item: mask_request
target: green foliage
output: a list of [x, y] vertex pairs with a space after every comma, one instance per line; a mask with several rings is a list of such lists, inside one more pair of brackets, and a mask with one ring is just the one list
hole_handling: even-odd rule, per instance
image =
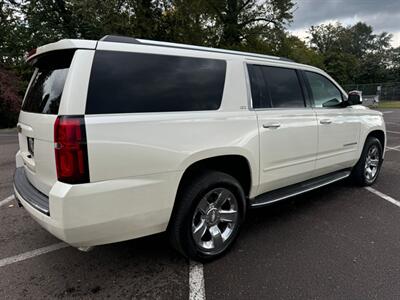
[[211, 22], [214, 24], [218, 38], [217, 46], [222, 47], [234, 48], [242, 46], [247, 40], [256, 38], [262, 40], [270, 36], [271, 29], [282, 29], [286, 24], [292, 20], [292, 10], [293, 4], [292, 0], [266, 0], [262, 1], [254, 0], [203, 0], [203, 2]]
[[392, 69], [393, 71], [391, 75], [389, 80], [394, 81], [400, 81], [400, 46], [392, 51], [390, 61], [391, 61], [393, 65]]
[[320, 68], [324, 68], [324, 59], [323, 55], [318, 52], [314, 49], [307, 47], [306, 43], [295, 36], [283, 36], [282, 41], [281, 47], [279, 50], [279, 54], [284, 57], [287, 57], [297, 62], [301, 63], [315, 66]]
[[382, 82], [392, 79], [399, 78], [399, 73], [395, 74], [395, 70], [393, 64], [396, 56], [394, 50], [390, 47], [391, 35], [385, 32], [378, 34], [373, 34], [373, 27], [360, 22], [352, 26], [344, 27], [340, 23], [316, 26], [310, 27], [310, 42], [311, 48], [316, 50], [319, 54], [323, 56], [323, 63], [327, 72], [331, 74], [341, 83], [359, 83]]

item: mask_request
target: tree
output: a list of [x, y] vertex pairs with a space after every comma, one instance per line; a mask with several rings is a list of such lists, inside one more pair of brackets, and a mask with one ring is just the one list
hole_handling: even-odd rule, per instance
[[25, 32], [23, 26], [23, 19], [18, 16], [18, 6], [12, 1], [0, 0], [0, 63], [7, 66], [14, 66], [20, 63], [21, 59], [21, 56], [23, 56], [23, 43], [25, 36]]
[[310, 33], [309, 39], [311, 47], [317, 51], [322, 54], [336, 51], [340, 51], [342, 46], [341, 42], [342, 42], [341, 38], [343, 37], [345, 29], [339, 22], [335, 24], [331, 24], [315, 26], [311, 26], [309, 30], [309, 35]]
[[21, 87], [19, 85], [21, 81], [14, 73], [14, 72], [6, 68], [0, 64], [0, 128], [14, 127], [16, 123], [22, 99]]
[[393, 51], [390, 46], [392, 36], [385, 32], [378, 34], [373, 34], [373, 28], [364, 23], [360, 22], [352, 26], [344, 27], [340, 23], [315, 26], [311, 26], [309, 40], [311, 47], [324, 57], [323, 62], [325, 69], [335, 77], [340, 83], [362, 83], [381, 82], [386, 80], [390, 77], [391, 53]]
[[295, 36], [289, 36], [284, 37], [280, 51], [280, 55], [284, 57], [288, 57], [296, 62], [306, 64], [312, 65], [320, 68], [324, 68], [324, 57], [319, 53], [315, 50], [307, 47], [306, 43]]
[[399, 47], [395, 49], [394, 48], [391, 54], [392, 68], [391, 77], [390, 75], [390, 80], [400, 82], [400, 47]]
[[126, 1], [120, 0], [110, 0], [106, 1], [94, 0], [71, 0], [72, 8], [79, 21], [77, 25], [79, 37], [89, 39], [98, 39], [105, 35], [113, 34], [130, 36], [139, 38], [158, 39], [162, 36], [161, 31], [161, 20], [163, 12], [163, 6], [160, 0], [130, 0]]
[[47, 43], [52, 42], [56, 39], [69, 38], [75, 38], [79, 36], [78, 31], [78, 25], [79, 21], [74, 14], [72, 4], [70, 1], [58, 0], [33, 0], [29, 1], [23, 1], [21, 5], [21, 11], [26, 17], [26, 28], [31, 35], [31, 42], [38, 42]]
[[350, 53], [358, 57], [361, 57], [373, 47], [374, 43], [374, 39], [375, 37], [373, 33], [373, 28], [364, 23], [358, 22], [358, 23], [350, 27], [346, 30], [344, 30], [342, 39], [343, 41], [343, 47], [347, 53]]
[[240, 45], [252, 35], [257, 35], [265, 37], [265, 33], [272, 29], [276, 28], [281, 29], [292, 20], [292, 9], [294, 5], [292, 0], [266, 0], [262, 1], [254, 0], [205, 0], [205, 5], [210, 9], [210, 13], [220, 34], [218, 46], [223, 47], [235, 47]]
[[207, 9], [202, 1], [196, 0], [173, 0], [163, 4], [163, 7], [161, 19], [161, 33], [160, 40], [204, 46], [216, 46], [216, 41], [215, 37], [217, 35], [213, 29], [213, 23], [210, 18]]
[[134, 21], [132, 25], [135, 30], [137, 37], [158, 40], [162, 40], [163, 35], [160, 29], [161, 25], [162, 8], [161, 7], [159, 1], [145, 0], [137, 0], [132, 2], [132, 7], [134, 14]]

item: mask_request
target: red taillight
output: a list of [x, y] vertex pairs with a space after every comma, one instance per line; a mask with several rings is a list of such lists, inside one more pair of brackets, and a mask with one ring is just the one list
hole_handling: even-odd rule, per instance
[[56, 162], [57, 176], [59, 181], [72, 184], [83, 183], [89, 182], [89, 173], [85, 125], [83, 116], [59, 116], [56, 121], [54, 127], [55, 158]]

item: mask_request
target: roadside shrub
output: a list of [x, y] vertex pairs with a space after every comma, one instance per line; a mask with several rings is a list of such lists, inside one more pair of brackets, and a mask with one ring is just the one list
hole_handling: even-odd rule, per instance
[[19, 77], [15, 75], [13, 71], [5, 68], [4, 66], [0, 65], [0, 128], [7, 128], [16, 126], [21, 105], [22, 101], [22, 96], [21, 81]]

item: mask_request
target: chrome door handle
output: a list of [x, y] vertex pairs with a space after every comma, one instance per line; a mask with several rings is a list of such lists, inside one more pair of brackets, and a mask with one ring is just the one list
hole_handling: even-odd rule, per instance
[[276, 129], [280, 127], [281, 125], [278, 123], [274, 123], [270, 124], [263, 124], [263, 128], [272, 129]]
[[320, 119], [320, 124], [324, 124], [325, 125], [330, 124], [333, 122], [329, 119], [322, 119], [321, 121]]

